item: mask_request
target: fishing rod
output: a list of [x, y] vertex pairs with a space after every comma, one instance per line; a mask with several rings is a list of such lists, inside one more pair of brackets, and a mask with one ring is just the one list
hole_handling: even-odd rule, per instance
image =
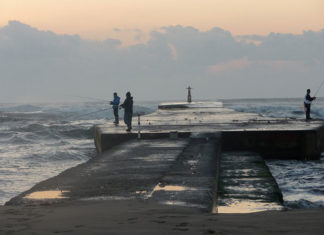
[[320, 85], [316, 92], [315, 92], [314, 96], [316, 97], [317, 94], [323, 85], [324, 84], [324, 80], [323, 80]]
[[74, 96], [79, 98], [90, 99], [100, 101], [109, 102], [109, 101], [104, 99], [92, 97], [82, 96]]

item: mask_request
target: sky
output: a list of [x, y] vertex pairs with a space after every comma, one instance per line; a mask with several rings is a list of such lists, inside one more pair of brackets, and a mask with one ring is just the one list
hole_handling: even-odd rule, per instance
[[324, 78], [324, 0], [318, 0], [150, 0], [0, 0], [0, 102], [70, 101], [77, 96], [110, 97], [115, 90], [122, 94], [130, 90], [138, 100], [177, 100], [185, 98], [187, 85], [193, 86], [193, 98], [200, 99], [243, 98], [275, 98], [303, 96], [307, 87], [315, 91]]
[[86, 39], [103, 40], [112, 37], [122, 38], [128, 44], [137, 42], [133, 40], [140, 30], [143, 34], [143, 40], [147, 40], [148, 33], [152, 30], [156, 30], [162, 27], [174, 25], [192, 26], [200, 30], [205, 31], [217, 26], [230, 31], [233, 35], [258, 34], [265, 35], [271, 32], [282, 33], [300, 33], [304, 30], [322, 30], [324, 19], [324, 0], [318, 0], [193, 0], [76, 0], [0, 0], [0, 26], [6, 25], [9, 20], [16, 20], [38, 28], [42, 30], [50, 30], [60, 34], [77, 34]]

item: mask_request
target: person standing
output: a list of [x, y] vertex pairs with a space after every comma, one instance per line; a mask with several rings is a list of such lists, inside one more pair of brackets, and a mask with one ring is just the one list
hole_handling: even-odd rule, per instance
[[309, 89], [307, 89], [307, 92], [304, 99], [304, 106], [306, 110], [306, 121], [311, 120], [310, 114], [311, 106], [312, 101], [316, 99], [316, 97], [311, 97], [310, 94], [311, 90]]
[[130, 92], [127, 92], [126, 94], [126, 98], [121, 107], [124, 108], [124, 121], [127, 126], [127, 132], [130, 132], [132, 128], [132, 124], [133, 108], [133, 97], [132, 97]]
[[114, 114], [115, 119], [114, 124], [117, 125], [119, 124], [119, 117], [118, 110], [120, 101], [120, 97], [117, 94], [117, 92], [114, 92], [113, 95], [114, 97], [113, 101], [110, 102], [110, 103], [112, 106]]

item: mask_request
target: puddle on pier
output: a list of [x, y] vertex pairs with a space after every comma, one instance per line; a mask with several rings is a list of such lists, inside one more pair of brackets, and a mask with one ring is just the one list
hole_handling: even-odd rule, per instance
[[63, 196], [63, 194], [70, 191], [51, 190], [47, 190], [49, 191], [37, 191], [27, 195], [23, 198], [36, 200], [53, 199], [65, 199], [69, 197]]
[[236, 200], [224, 206], [217, 206], [219, 207], [213, 209], [212, 213], [250, 213], [266, 211], [275, 210], [282, 210], [283, 208], [282, 206], [275, 203], [271, 203], [259, 201], [251, 200]]
[[172, 200], [174, 201], [169, 200], [171, 201], [162, 201], [161, 204], [169, 205], [180, 206], [190, 207], [199, 208], [205, 209], [206, 207], [204, 205], [198, 204], [189, 203], [182, 201], [178, 201]]
[[162, 191], [160, 190], [167, 191], [194, 191], [198, 190], [197, 188], [187, 187], [175, 185], [164, 185], [166, 186], [159, 184], [158, 185], [157, 184], [153, 190], [153, 192], [158, 191]]
[[130, 200], [135, 199], [134, 197], [130, 196], [131, 197], [115, 196], [100, 196], [96, 197], [82, 198], [79, 200], [84, 201], [103, 201], [108, 200], [106, 201], [111, 200]]
[[[206, 206], [202, 204], [197, 204], [192, 201], [197, 201], [195, 200], [191, 200], [194, 194], [195, 196], [197, 192], [199, 192], [206, 189], [202, 188], [190, 187], [179, 185], [165, 185], [161, 183], [158, 183], [154, 188], [149, 195], [147, 195], [146, 199], [148, 199], [154, 197], [160, 204], [177, 206], [181, 206], [199, 208], [206, 208]], [[154, 194], [155, 196], [152, 195]]]
[[147, 199], [151, 198], [155, 192], [161, 191], [170, 192], [176, 192], [191, 191], [195, 191], [199, 190], [198, 188], [188, 187], [176, 185], [164, 185], [160, 183], [156, 185], [151, 192], [143, 191], [136, 191], [136, 194], [140, 194], [145, 195], [144, 198]]

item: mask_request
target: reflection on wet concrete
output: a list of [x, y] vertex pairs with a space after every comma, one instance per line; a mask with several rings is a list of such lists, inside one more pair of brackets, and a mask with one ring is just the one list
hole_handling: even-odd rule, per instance
[[158, 184], [158, 186], [157, 184], [153, 190], [153, 192], [160, 191], [160, 190], [167, 191], [184, 191], [189, 190], [193, 191], [198, 190], [197, 188], [181, 186], [177, 185], [164, 185]]
[[[49, 198], [69, 197], [68, 200], [79, 200], [83, 199], [92, 200], [119, 200], [125, 198], [131, 198], [146, 199], [156, 185], [161, 179], [177, 162], [178, 155], [182, 153], [183, 149], [188, 143], [189, 139], [174, 140], [166, 139], [132, 140], [108, 151], [101, 155], [92, 159], [88, 162], [77, 166], [68, 170], [57, 176], [37, 184], [30, 193], [37, 191], [56, 190], [59, 181], [60, 189], [70, 191], [62, 195], [58, 194]], [[37, 200], [32, 201], [25, 198], [26, 193], [13, 198], [7, 205], [15, 205], [27, 203], [37, 203]], [[169, 185], [181, 185], [178, 183], [170, 182]], [[37, 196], [37, 198], [45, 198], [45, 196]], [[40, 199], [39, 203], [44, 203]], [[160, 193], [165, 191], [157, 191]]]
[[277, 203], [273, 203], [269, 202], [270, 203], [260, 201], [252, 200], [236, 200], [229, 203], [225, 205], [227, 206], [220, 206], [217, 208], [217, 212], [220, 213], [249, 213], [265, 211], [272, 210], [282, 210], [282, 206], [278, 205]]
[[161, 201], [161, 204], [176, 206], [182, 206], [191, 207], [204, 209], [205, 207], [204, 205], [200, 204], [188, 203], [183, 201], [179, 201], [171, 200], [169, 201]]
[[271, 210], [279, 210], [283, 209], [282, 202], [282, 195], [280, 190], [264, 161], [258, 154], [249, 152], [229, 152], [225, 153], [222, 153], [220, 164], [220, 171], [218, 193], [217, 208], [213, 208], [213, 213], [247, 213]]
[[64, 196], [63, 195], [63, 194], [69, 192], [67, 191], [53, 190], [50, 190], [46, 191], [37, 191], [27, 195], [23, 198], [36, 200], [49, 199], [65, 199], [68, 197]]
[[113, 200], [129, 200], [134, 199], [134, 197], [130, 197], [116, 196], [100, 196], [96, 197], [92, 197], [79, 199], [82, 201], [98, 201]]
[[218, 159], [217, 151], [219, 148], [218, 136], [210, 139], [205, 138], [202, 135], [202, 138], [191, 138], [188, 144], [179, 155], [177, 159], [159, 181], [159, 183], [153, 187], [151, 192], [146, 198], [150, 200], [162, 204], [199, 208], [205, 211], [210, 211], [213, 203]]

